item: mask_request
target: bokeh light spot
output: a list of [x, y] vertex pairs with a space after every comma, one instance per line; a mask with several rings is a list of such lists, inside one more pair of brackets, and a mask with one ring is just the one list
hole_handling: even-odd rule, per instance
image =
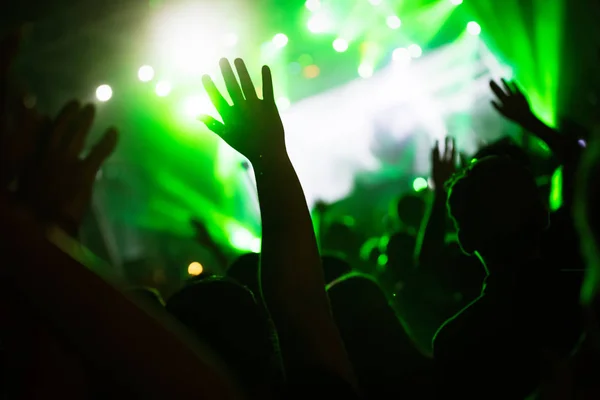
[[421, 191], [427, 188], [428, 188], [428, 184], [427, 180], [421, 177], [417, 177], [413, 182], [413, 189], [417, 192]]
[[188, 269], [188, 274], [192, 276], [198, 276], [202, 274], [203, 272], [203, 265], [198, 262], [193, 262], [189, 264]]
[[111, 99], [112, 95], [113, 94], [112, 89], [109, 85], [104, 84], [99, 86], [96, 90], [96, 97], [99, 101], [104, 102], [105, 102]]
[[420, 46], [416, 44], [413, 44], [408, 47], [408, 49], [409, 53], [412, 58], [417, 58], [421, 57], [422, 53], [422, 50]]
[[475, 36], [480, 34], [481, 32], [481, 28], [479, 24], [476, 22], [472, 21], [467, 24], [467, 31], [470, 35], [474, 35]]
[[319, 67], [313, 64], [309, 65], [304, 68], [303, 73], [304, 77], [308, 79], [312, 79], [318, 77], [320, 73], [320, 71]]
[[289, 39], [286, 35], [282, 33], [278, 33], [273, 37], [272, 41], [273, 45], [277, 48], [281, 48], [285, 47], [288, 43]]
[[139, 80], [143, 82], [147, 82], [153, 79], [154, 75], [154, 70], [151, 66], [147, 65], [143, 65], [145, 66], [140, 67], [138, 71], [138, 76]]
[[411, 58], [410, 52], [405, 48], [396, 48], [392, 53], [392, 59], [394, 62], [398, 62], [404, 64], [405, 64], [410, 62]]
[[333, 41], [333, 47], [335, 51], [340, 52], [345, 52], [348, 48], [348, 43], [345, 39], [341, 38], [338, 38]]
[[331, 29], [332, 24], [330, 20], [326, 15], [322, 14], [315, 14], [308, 20], [307, 25], [308, 30], [313, 33], [323, 33]]
[[168, 95], [171, 92], [172, 88], [170, 83], [166, 81], [162, 81], [158, 82], [155, 88], [155, 90], [156, 94], [160, 97], [164, 97]]
[[372, 65], [367, 63], [363, 63], [359, 65], [358, 69], [358, 73], [360, 77], [364, 78], [368, 78], [372, 76], [374, 71]]
[[386, 22], [389, 28], [392, 29], [396, 29], [400, 28], [401, 24], [401, 19], [394, 15], [387, 17]]

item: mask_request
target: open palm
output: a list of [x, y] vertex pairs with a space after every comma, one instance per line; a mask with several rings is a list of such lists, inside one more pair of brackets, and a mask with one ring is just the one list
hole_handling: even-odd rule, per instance
[[239, 77], [238, 81], [228, 60], [220, 59], [220, 67], [227, 90], [234, 105], [229, 104], [216, 87], [212, 79], [207, 74], [203, 78], [203, 84], [213, 104], [222, 118], [223, 124], [209, 115], [201, 115], [200, 119], [208, 128], [219, 136], [233, 148], [246, 157], [254, 164], [259, 163], [263, 160], [278, 156], [285, 153], [284, 129], [274, 99], [272, 78], [270, 68], [264, 65], [262, 69], [263, 99], [259, 99], [244, 62], [240, 59], [236, 59], [234, 63]]

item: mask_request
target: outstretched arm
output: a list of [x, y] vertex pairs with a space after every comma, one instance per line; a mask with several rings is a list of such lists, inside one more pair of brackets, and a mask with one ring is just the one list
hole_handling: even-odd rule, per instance
[[223, 98], [210, 77], [204, 76], [203, 82], [212, 101], [222, 118], [223, 124], [208, 116], [201, 117], [202, 121], [232, 147], [248, 158], [253, 165], [256, 178], [262, 221], [261, 283], [262, 294], [278, 331], [282, 354], [288, 374], [307, 368], [317, 368], [353, 383], [352, 370], [337, 328], [331, 315], [319, 253], [309, 212], [301, 185], [286, 151], [283, 126], [274, 99], [272, 79], [270, 69], [265, 66], [262, 70], [264, 100], [258, 98], [245, 65], [241, 59], [235, 60], [239, 83], [228, 60], [222, 59], [220, 65], [228, 92], [233, 102], [232, 106]]
[[578, 138], [572, 137], [565, 132], [561, 133], [549, 127], [538, 118], [534, 114], [525, 95], [520, 89], [516, 82], [509, 82], [502, 79], [502, 87], [493, 81], [490, 81], [490, 86], [497, 99], [491, 102], [497, 111], [508, 119], [518, 124], [541, 140], [546, 144], [563, 167], [563, 203], [569, 210], [572, 203], [573, 183], [581, 149], [578, 143]]

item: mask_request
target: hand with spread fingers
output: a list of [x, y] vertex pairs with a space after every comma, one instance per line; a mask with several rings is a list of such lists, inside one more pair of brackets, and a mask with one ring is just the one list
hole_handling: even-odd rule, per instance
[[432, 178], [435, 190], [444, 190], [444, 185], [452, 176], [457, 171], [456, 164], [457, 163], [456, 156], [456, 144], [454, 139], [450, 137], [446, 137], [445, 144], [443, 152], [440, 151], [439, 144], [437, 139], [432, 150], [431, 160], [432, 162]]
[[222, 119], [223, 124], [210, 116], [204, 115], [199, 118], [208, 128], [219, 136], [233, 148], [246, 157], [256, 167], [272, 159], [276, 159], [281, 156], [287, 156], [285, 145], [283, 125], [276, 106], [274, 98], [272, 77], [269, 67], [263, 65], [262, 72], [262, 87], [263, 99], [259, 99], [243, 59], [236, 59], [234, 63], [239, 79], [238, 81], [228, 60], [220, 59], [220, 67], [227, 90], [234, 105], [229, 104], [221, 94], [212, 79], [206, 74], [203, 78], [203, 84], [211, 100]]
[[78, 102], [72, 101], [65, 106], [55, 120], [51, 122], [44, 133], [46, 142], [41, 146], [41, 150], [19, 181], [18, 196], [44, 223], [55, 223], [70, 234], [76, 234], [81, 224], [91, 198], [93, 185], [98, 171], [105, 160], [115, 149], [118, 133], [112, 128], [106, 131], [102, 138], [85, 157], [81, 157], [96, 111], [92, 105], [81, 106]]
[[501, 88], [494, 80], [490, 81], [490, 87], [496, 97], [496, 100], [492, 100], [493, 107], [501, 114], [505, 117], [519, 124], [524, 124], [534, 116], [530, 107], [528, 100], [518, 86], [516, 82], [512, 81], [510, 82], [501, 78], [502, 86]]

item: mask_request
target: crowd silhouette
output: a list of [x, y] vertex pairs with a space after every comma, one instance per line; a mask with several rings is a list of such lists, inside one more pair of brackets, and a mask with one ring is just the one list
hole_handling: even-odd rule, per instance
[[0, 322], [1, 394], [6, 399], [36, 398], [287, 399], [325, 398], [354, 399], [412, 398], [511, 399], [600, 399], [600, 213], [600, 141], [584, 129], [568, 121], [558, 131], [547, 126], [533, 114], [525, 94], [514, 81], [490, 82], [494, 109], [546, 144], [563, 174], [562, 207], [551, 212], [527, 151], [508, 138], [484, 145], [471, 157], [461, 154], [451, 136], [431, 149], [431, 188], [404, 196], [393, 205], [396, 228], [370, 239], [348, 221], [328, 221], [329, 205], [320, 201], [311, 212], [286, 148], [284, 127], [276, 105], [270, 68], [263, 66], [261, 98], [243, 60], [219, 60], [229, 103], [208, 75], [201, 81], [220, 117], [203, 115], [198, 119], [253, 165], [262, 225], [261, 251], [233, 259], [216, 244], [202, 220], [192, 220], [197, 239], [211, 254], [225, 276], [203, 276], [188, 280], [175, 294], [135, 285], [108, 273], [101, 260], [82, 247], [78, 239], [98, 171], [118, 145], [118, 128], [109, 127], [94, 146], [86, 142], [95, 117], [95, 106], [70, 100], [54, 118], [26, 105], [12, 78], [12, 63], [19, 50], [19, 34], [5, 37], [0, 46], [0, 269], [3, 284]]

